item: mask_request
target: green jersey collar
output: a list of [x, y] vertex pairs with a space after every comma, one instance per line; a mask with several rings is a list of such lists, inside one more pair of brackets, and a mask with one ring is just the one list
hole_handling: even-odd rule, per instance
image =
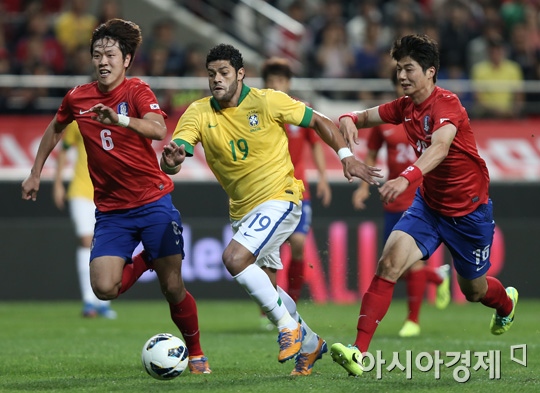
[[[243, 85], [241, 93], [239, 100], [238, 105], [239, 106], [243, 100], [248, 94], [250, 91], [252, 89], [243, 83]], [[217, 101], [214, 97], [211, 97], [210, 101], [213, 108], [218, 111], [222, 109]]]

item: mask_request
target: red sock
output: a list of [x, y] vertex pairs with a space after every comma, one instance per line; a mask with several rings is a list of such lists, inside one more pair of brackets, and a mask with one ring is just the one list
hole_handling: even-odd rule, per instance
[[385, 315], [391, 303], [395, 282], [387, 280], [375, 275], [367, 291], [364, 295], [361, 306], [357, 329], [357, 336], [354, 344], [357, 346], [362, 353], [367, 351], [371, 340], [379, 323]]
[[127, 291], [149, 267], [150, 263], [148, 259], [147, 253], [143, 250], [142, 252], [132, 258], [133, 263], [129, 264], [125, 264], [123, 271], [121, 285], [118, 295], [119, 295]]
[[501, 282], [494, 277], [486, 276], [487, 283], [488, 285], [488, 289], [484, 297], [481, 299], [481, 303], [486, 306], [491, 308], [495, 308], [499, 316], [506, 316], [510, 314], [512, 310], [513, 306], [513, 302], [507, 294], [505, 289]]
[[437, 284], [435, 285], [440, 285], [443, 281], [443, 280], [437, 272], [437, 269], [433, 267], [425, 265], [422, 270], [425, 272], [427, 282]]
[[171, 318], [181, 332], [188, 349], [189, 356], [202, 356], [203, 352], [200, 345], [200, 336], [196, 303], [192, 295], [186, 290], [186, 296], [183, 301], [177, 304], [169, 304], [170, 308]]
[[407, 282], [408, 307], [409, 309], [408, 317], [407, 319], [418, 324], [419, 322], [419, 315], [424, 296], [427, 281], [426, 280], [427, 278], [424, 269], [414, 271], [410, 270], [406, 278]]
[[288, 275], [288, 288], [287, 292], [296, 303], [300, 297], [301, 291], [304, 281], [304, 259], [296, 260], [298, 259], [292, 259], [289, 266]]

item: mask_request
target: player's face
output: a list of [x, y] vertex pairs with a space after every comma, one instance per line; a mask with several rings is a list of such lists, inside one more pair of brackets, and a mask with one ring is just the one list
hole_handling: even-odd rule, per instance
[[397, 62], [397, 80], [402, 89], [404, 94], [412, 98], [413, 102], [417, 101], [421, 102], [429, 96], [432, 91], [434, 70], [433, 66], [425, 71], [425, 74], [418, 62], [417, 62], [408, 56]]
[[268, 75], [266, 80], [265, 83], [265, 87], [268, 88], [281, 91], [287, 93], [289, 93], [288, 92], [290, 88], [290, 80], [286, 77], [282, 75]]
[[208, 63], [207, 69], [210, 89], [214, 98], [219, 102], [222, 107], [236, 106], [241, 93], [242, 81], [245, 72], [243, 68], [239, 69], [237, 73], [229, 61], [223, 60], [219, 60]]
[[125, 72], [131, 58], [132, 56], [128, 54], [124, 60], [118, 42], [110, 39], [103, 39], [95, 42], [93, 47], [92, 62], [98, 82], [100, 90], [107, 92], [112, 90], [121, 84], [125, 77]]

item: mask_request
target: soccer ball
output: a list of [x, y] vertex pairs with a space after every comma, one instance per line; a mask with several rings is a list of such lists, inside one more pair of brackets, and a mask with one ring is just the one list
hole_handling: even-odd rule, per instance
[[150, 338], [145, 344], [142, 350], [142, 364], [149, 375], [157, 379], [164, 380], [172, 379], [181, 375], [188, 365], [188, 350], [185, 344], [180, 338], [168, 333], [160, 333]]

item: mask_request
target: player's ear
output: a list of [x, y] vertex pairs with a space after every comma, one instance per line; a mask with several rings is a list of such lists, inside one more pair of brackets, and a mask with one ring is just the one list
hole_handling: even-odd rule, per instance
[[237, 73], [237, 81], [242, 81], [244, 79], [245, 75], [245, 70], [243, 67], [239, 69]]
[[435, 67], [431, 67], [429, 68], [428, 68], [427, 72], [427, 76], [433, 78], [435, 74]]
[[124, 61], [124, 67], [127, 68], [129, 67], [131, 60], [132, 57], [131, 54], [126, 54]]

